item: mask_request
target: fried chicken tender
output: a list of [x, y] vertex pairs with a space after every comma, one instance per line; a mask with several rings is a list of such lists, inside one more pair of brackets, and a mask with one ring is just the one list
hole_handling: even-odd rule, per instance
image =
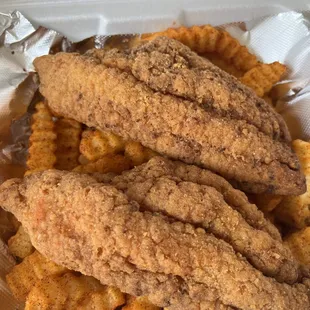
[[28, 256], [34, 252], [34, 247], [33, 247], [28, 234], [27, 234], [22, 226], [21, 225], [18, 229], [17, 233], [8, 240], [8, 245], [10, 253], [15, 256], [23, 259], [24, 258]]
[[[248, 192], [259, 193], [266, 192], [276, 194], [299, 194], [305, 191], [305, 180], [299, 169], [298, 159], [286, 143], [290, 140], [288, 130], [283, 119], [263, 100], [258, 98], [238, 81], [204, 59], [199, 57], [179, 42], [166, 38], [159, 38], [132, 51], [132, 58], [120, 53], [120, 59], [116, 56], [106, 58], [107, 62], [104, 66], [102, 58], [61, 53], [54, 56], [50, 55], [41, 57], [34, 61], [41, 80], [41, 93], [46, 97], [51, 108], [67, 117], [71, 117], [90, 126], [103, 130], [109, 130], [127, 140], [137, 141], [161, 154], [190, 163], [194, 163], [217, 172]], [[160, 62], [167, 63], [164, 74], [159, 74], [163, 79], [162, 84], [150, 70], [148, 63], [153, 56], [153, 68], [158, 63], [158, 68], [163, 69]], [[98, 85], [95, 92], [89, 90], [94, 84]], [[183, 77], [188, 83], [182, 83]], [[177, 66], [185, 67], [183, 71]], [[174, 63], [175, 58], [181, 61]], [[170, 64], [173, 70], [169, 73]], [[180, 56], [173, 58], [171, 54]], [[213, 95], [209, 97], [212, 88]], [[119, 54], [114, 51], [112, 55]]]
[[57, 147], [56, 156], [57, 160], [55, 166], [56, 169], [65, 170], [71, 170], [79, 165], [78, 160], [80, 154], [79, 151], [79, 146], [81, 138], [80, 139], [81, 133], [81, 124], [75, 120], [62, 118], [57, 120], [55, 126], [55, 130], [57, 134]]
[[132, 165], [131, 161], [127, 158], [121, 155], [107, 155], [95, 161], [87, 163], [86, 164], [77, 166], [73, 171], [83, 173], [96, 173], [94, 172], [105, 173], [112, 172], [118, 174], [126, 170], [131, 169]]
[[56, 149], [56, 143], [55, 143], [57, 136], [54, 127], [54, 123], [52, 119], [52, 115], [47, 105], [42, 102], [36, 103], [36, 111], [32, 117], [32, 123], [31, 128], [32, 132], [29, 139], [30, 147], [29, 145], [27, 164], [28, 170], [25, 174], [31, 174], [32, 172], [44, 170], [49, 169], [53, 167], [56, 161], [55, 151]]
[[[28, 231], [34, 246], [50, 259], [69, 268], [97, 278], [103, 283], [107, 282], [106, 268], [108, 263], [109, 274], [114, 271], [126, 273], [141, 272], [146, 278], [135, 278], [139, 283], [140, 295], [146, 295], [153, 302], [152, 292], [145, 292], [144, 284], [148, 283], [147, 273], [168, 276], [175, 276], [189, 285], [193, 282], [197, 285], [201, 284], [211, 288], [224, 304], [243, 309], [293, 309], [308, 309], [310, 305], [306, 288], [303, 284], [291, 285], [278, 283], [275, 279], [264, 276], [239, 255], [237, 255], [229, 244], [188, 224], [173, 221], [158, 214], [140, 211], [138, 203], [131, 200], [113, 186], [98, 183], [94, 178], [86, 175], [63, 171], [50, 170], [31, 175], [23, 180], [19, 179], [12, 179], [0, 185], [0, 204], [8, 211], [12, 212]], [[121, 277], [119, 288], [127, 294], [127, 279]], [[171, 301], [172, 296], [166, 290], [166, 298]], [[164, 201], [166, 197], [158, 197]], [[153, 285], [153, 292], [157, 289]], [[162, 306], [155, 301], [155, 305]]]
[[211, 25], [204, 25], [202, 26], [195, 26], [188, 28], [184, 27], [174, 28], [169, 28], [165, 31], [142, 35], [142, 39], [150, 41], [158, 37], [165, 36], [177, 40], [191, 48], [194, 51], [200, 54], [215, 52], [219, 54], [223, 59], [227, 60], [240, 70], [247, 71], [255, 67], [258, 63], [256, 56], [250, 53], [246, 47], [242, 45], [226, 31], [212, 27]]
[[306, 228], [291, 234], [287, 237], [286, 236], [285, 242], [291, 250], [292, 252], [299, 261], [303, 264], [307, 266], [310, 266], [310, 227], [306, 227]]
[[259, 97], [263, 97], [266, 93], [270, 91], [274, 84], [280, 81], [283, 76], [287, 71], [286, 66], [278, 62], [275, 62], [270, 64], [260, 64], [253, 68], [249, 71], [245, 73], [243, 77], [240, 79], [243, 84], [253, 89]]
[[79, 276], [69, 272], [62, 275], [55, 275], [49, 276], [37, 282], [31, 290], [26, 301], [25, 310], [35, 310], [39, 309], [43, 310], [47, 309], [60, 310], [80, 310], [84, 309], [103, 310], [113, 310], [124, 303], [125, 301], [124, 295], [116, 288], [106, 288], [105, 286], [101, 285], [99, 281], [91, 277], [83, 276]]
[[292, 144], [293, 148], [297, 155], [299, 159], [304, 173], [306, 177], [307, 187], [307, 192], [299, 196], [288, 196], [284, 198], [275, 210], [275, 214], [280, 222], [284, 223], [294, 228], [302, 229], [310, 224], [310, 211], [309, 207], [310, 203], [310, 143], [305, 141], [299, 140], [294, 140]]
[[28, 256], [19, 264], [13, 267], [12, 271], [6, 276], [7, 283], [14, 297], [20, 301], [25, 301], [28, 294], [37, 281], [45, 278], [50, 275], [59, 275], [64, 273], [68, 270], [65, 268], [60, 266], [46, 258], [37, 251]]

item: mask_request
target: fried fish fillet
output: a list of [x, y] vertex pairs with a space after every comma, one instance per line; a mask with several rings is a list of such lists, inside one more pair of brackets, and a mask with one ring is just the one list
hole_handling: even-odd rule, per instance
[[[174, 175], [182, 180], [213, 187], [222, 195], [226, 203], [230, 205], [232, 208], [240, 213], [247, 223], [256, 229], [264, 231], [270, 235], [274, 239], [280, 241], [282, 240], [281, 236], [278, 230], [271, 222], [266, 219], [261, 211], [257, 209], [257, 207], [249, 202], [247, 196], [242, 192], [232, 187], [230, 183], [220, 176], [206, 169], [200, 168], [194, 165], [190, 165], [177, 161], [168, 160], [162, 157], [157, 156], [156, 158], [152, 159], [148, 162], [147, 166], [151, 174], [157, 176], [170, 175]], [[115, 174], [106, 174], [94, 173], [93, 176], [99, 181], [105, 183], [110, 183], [115, 176]], [[136, 167], [136, 171], [140, 171], [140, 169], [144, 169], [144, 165], [140, 168]]]
[[[235, 250], [247, 258], [256, 268], [260, 270], [266, 275], [276, 278], [280, 282], [284, 282], [293, 283], [297, 281], [300, 268], [299, 264], [292, 254], [289, 249], [284, 246], [282, 242], [274, 239], [269, 234], [251, 226], [235, 208], [226, 203], [222, 194], [217, 191], [215, 187], [203, 185], [192, 182], [185, 181], [175, 176], [173, 165], [177, 167], [178, 163], [169, 165], [170, 161], [163, 158], [157, 157], [144, 164], [113, 178], [111, 182], [116, 188], [123, 191], [131, 200], [135, 200], [149, 211], [154, 212], [161, 212], [178, 220], [192, 224], [203, 228], [212, 233], [217, 237], [226, 241], [232, 245]], [[165, 197], [164, 201], [161, 197]]]
[[243, 121], [254, 126], [260, 131], [274, 139], [286, 142], [290, 142], [290, 135], [287, 127], [283, 119], [273, 108], [258, 97], [253, 95], [253, 91], [239, 82], [237, 79], [215, 66], [209, 61], [201, 57], [180, 42], [165, 37], [161, 37], [139, 47], [131, 50], [121, 50], [113, 49], [108, 51], [95, 49], [88, 51], [85, 55], [97, 58], [108, 67], [120, 69], [130, 73], [138, 80], [144, 83], [153, 90], [176, 96], [199, 103], [204, 109], [213, 111], [220, 116]]
[[[305, 191], [305, 180], [300, 170], [298, 159], [287, 143], [283, 142], [289, 140], [286, 127], [281, 118], [263, 101], [236, 80], [205, 60], [196, 55], [193, 62], [199, 62], [196, 69], [191, 67], [190, 62], [185, 59], [185, 55], [192, 55], [189, 49], [171, 39], [165, 39], [169, 42], [166, 53], [167, 57], [175, 56], [177, 63], [172, 63], [172, 67], [185, 66], [184, 76], [189, 75], [191, 79], [179, 87], [184, 94], [176, 96], [175, 88], [162, 89], [149, 82], [153, 89], [146, 82], [140, 81], [127, 70], [101, 64], [102, 60], [96, 57], [62, 53], [37, 58], [34, 63], [40, 78], [40, 91], [47, 99], [49, 107], [58, 114], [75, 119], [92, 127], [110, 131], [127, 139], [137, 141], [161, 154], [190, 163], [198, 164], [217, 172], [229, 180], [233, 180], [242, 188], [255, 193], [266, 192], [278, 194], [299, 194]], [[196, 101], [206, 97], [206, 92], [212, 92], [201, 85], [201, 94], [187, 86], [190, 82], [198, 83], [200, 76], [205, 79], [208, 75], [209, 87], [213, 89], [211, 96], [213, 100], [202, 99], [203, 104]], [[164, 53], [159, 53], [156, 61], [165, 63]], [[233, 93], [232, 88], [240, 89], [235, 95], [227, 99], [227, 92]], [[182, 48], [182, 57], [177, 55]], [[198, 68], [206, 63], [203, 70]], [[254, 110], [246, 113], [245, 109]], [[154, 74], [158, 71], [155, 65]]]
[[[128, 274], [136, 271], [137, 276], [136, 281], [142, 291], [145, 283], [149, 283], [148, 274], [155, 275], [158, 281], [153, 288], [153, 294], [157, 285], [165, 285], [164, 281], [160, 283], [160, 276], [170, 277], [174, 276], [175, 281], [183, 281], [188, 285], [205, 285], [216, 294], [223, 304], [242, 309], [284, 309], [309, 309], [310, 305], [306, 287], [302, 284], [292, 285], [277, 282], [274, 278], [266, 277], [253, 267], [227, 243], [200, 229], [195, 229], [192, 225], [174, 221], [159, 214], [140, 211], [138, 203], [129, 199], [125, 194], [110, 185], [99, 183], [92, 177], [64, 171], [51, 170], [40, 173], [36, 173], [23, 179], [11, 179], [0, 186], [0, 205], [14, 214], [27, 230], [34, 245], [43, 255], [66, 267], [95, 277], [104, 283], [111, 272]], [[126, 292], [126, 277], [121, 274], [118, 287]], [[174, 294], [170, 295], [168, 290], [165, 295], [169, 299], [173, 299]], [[153, 302], [152, 294], [144, 294], [149, 296], [150, 301]]]

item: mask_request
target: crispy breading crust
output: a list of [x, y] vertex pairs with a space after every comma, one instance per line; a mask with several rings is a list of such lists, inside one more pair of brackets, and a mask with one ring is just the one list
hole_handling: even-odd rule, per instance
[[60, 53], [54, 56], [50, 55], [41, 57], [35, 60], [35, 66], [39, 74], [41, 83], [40, 90], [47, 99], [50, 107], [58, 113], [75, 119], [88, 125], [113, 132], [125, 138], [140, 142], [144, 145], [162, 154], [188, 162], [198, 164], [217, 172], [229, 179], [234, 179], [249, 191], [254, 192], [270, 192], [280, 194], [299, 194], [305, 191], [305, 180], [300, 171], [298, 160], [288, 145], [279, 141], [274, 140], [244, 120], [238, 120], [220, 116], [216, 112], [203, 109], [199, 104], [174, 96], [154, 91], [128, 73], [115, 68], [108, 68], [100, 63], [99, 59], [72, 54]]
[[244, 256], [258, 269], [262, 271], [265, 275], [275, 277], [278, 281], [283, 282], [294, 283], [298, 278], [300, 268], [299, 264], [290, 251], [279, 241], [273, 239], [269, 234], [249, 225], [239, 212], [225, 202], [224, 198], [221, 193], [217, 191], [215, 187], [202, 185], [192, 182], [183, 181], [175, 176], [174, 170], [169, 167], [169, 161], [159, 157], [151, 160], [147, 163], [113, 178], [111, 184], [124, 191], [129, 198], [136, 201], [145, 207], [147, 211], [156, 212], [161, 212], [176, 219], [205, 229], [217, 237], [226, 241], [232, 245], [235, 251], [239, 252]]
[[[309, 301], [306, 287], [301, 284], [294, 286], [279, 283], [274, 279], [264, 276], [239, 255], [237, 255], [229, 244], [187, 224], [174, 222], [160, 215], [140, 211], [137, 203], [129, 200], [123, 193], [111, 186], [98, 183], [93, 177], [64, 171], [51, 170], [41, 173], [37, 173], [22, 180], [17, 179], [9, 180], [0, 186], [0, 204], [8, 211], [14, 213], [27, 230], [35, 247], [48, 257], [65, 266], [88, 275], [94, 276], [104, 283], [106, 281], [105, 266], [109, 263], [109, 270], [129, 273], [136, 269], [147, 278], [148, 274], [176, 276], [187, 283], [188, 280], [204, 284], [214, 290], [223, 303], [243, 309], [291, 309], [309, 309]], [[121, 277], [124, 283], [118, 287], [126, 293], [125, 280]], [[157, 304], [152, 298], [152, 294], [145, 294], [150, 296], [150, 301]]]
[[221, 116], [231, 119], [243, 120], [256, 127], [262, 132], [274, 139], [290, 142], [290, 135], [287, 127], [277, 112], [268, 104], [253, 94], [252, 90], [240, 83], [237, 79], [215, 66], [207, 60], [201, 57], [179, 42], [162, 37], [132, 50], [122, 51], [115, 49], [107, 51], [95, 49], [88, 51], [86, 55], [95, 57], [99, 59], [101, 63], [109, 67], [114, 67], [129, 72], [140, 81], [146, 83], [151, 89], [198, 102], [204, 109], [213, 111]]

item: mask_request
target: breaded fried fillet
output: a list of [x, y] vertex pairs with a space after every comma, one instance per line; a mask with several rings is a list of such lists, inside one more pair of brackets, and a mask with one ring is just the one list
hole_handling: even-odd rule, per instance
[[[142, 168], [143, 171], [147, 167], [151, 176], [156, 176], [156, 177], [173, 175], [184, 181], [187, 181], [202, 185], [210, 186], [216, 189], [223, 197], [226, 203], [230, 205], [235, 210], [239, 212], [249, 225], [255, 228], [266, 232], [274, 239], [279, 241], [281, 240], [281, 236], [278, 230], [270, 221], [265, 218], [263, 214], [255, 205], [250, 203], [246, 195], [242, 192], [232, 187], [230, 183], [220, 176], [206, 169], [203, 169], [193, 165], [189, 165], [178, 161], [173, 161], [158, 156], [152, 159], [144, 166], [136, 167], [135, 171], [139, 172]], [[105, 183], [110, 183], [115, 176], [115, 174], [105, 174], [95, 173], [94, 175], [98, 181]], [[146, 173], [145, 178], [148, 178], [148, 173]]]
[[170, 39], [166, 37], [161, 37], [131, 50], [125, 50], [121, 51], [114, 49], [108, 51], [95, 49], [88, 51], [86, 55], [98, 58], [102, 63], [108, 67], [112, 67], [129, 72], [140, 81], [143, 82], [152, 89], [163, 93], [177, 96], [192, 101], [199, 103], [204, 109], [216, 112], [220, 116], [226, 117], [232, 119], [243, 120], [256, 127], [262, 132], [274, 139], [286, 142], [290, 142], [290, 135], [287, 127], [281, 116], [269, 105], [265, 101], [258, 97], [253, 95], [253, 91], [239, 82], [237, 79], [214, 65], [208, 60], [199, 56], [187, 47], [178, 41]]
[[[189, 281], [205, 285], [213, 290], [223, 304], [242, 309], [271, 309], [276, 310], [283, 309], [309, 309], [309, 301], [306, 288], [303, 284], [292, 285], [284, 284], [264, 275], [252, 266], [226, 242], [206, 233], [201, 229], [195, 229], [192, 225], [174, 221], [159, 214], [140, 211], [138, 203], [129, 199], [125, 194], [110, 185], [99, 183], [92, 177], [71, 172], [50, 170], [42, 173], [36, 173], [22, 180], [18, 179], [9, 180], [0, 186], [0, 204], [8, 211], [12, 212], [27, 230], [34, 245], [43, 255], [66, 267], [96, 277], [105, 284], [107, 266], [113, 271], [130, 273], [135, 270], [152, 274], [174, 276], [189, 285]], [[126, 280], [124, 279], [118, 288], [126, 292]], [[174, 295], [167, 292], [167, 298], [172, 300]], [[139, 281], [143, 283], [148, 282], [140, 277]]]
[[[203, 77], [208, 76], [210, 84], [218, 96], [213, 105], [197, 102], [202, 94], [196, 95], [196, 90], [184, 90], [187, 83], [182, 84], [183, 94], [175, 95], [174, 88], [161, 89], [154, 84], [138, 80], [127, 68], [109, 67], [103, 64], [99, 58], [74, 54], [59, 53], [38, 58], [33, 62], [40, 77], [40, 91], [47, 98], [49, 107], [58, 114], [65, 116], [99, 129], [110, 131], [127, 139], [137, 141], [161, 154], [190, 163], [196, 164], [210, 169], [233, 181], [241, 188], [254, 193], [268, 192], [283, 195], [297, 195], [305, 192], [305, 180], [300, 170], [298, 159], [286, 142], [289, 140], [286, 127], [281, 118], [253, 93], [232, 77], [225, 74], [213, 65], [208, 63], [203, 70], [187, 66], [184, 74], [194, 77], [199, 75], [200, 70]], [[232, 83], [239, 91], [231, 98], [223, 95]], [[174, 49], [184, 55], [191, 51], [179, 43]], [[252, 112], [245, 112], [247, 101], [251, 102], [248, 107]], [[173, 54], [168, 48], [167, 55]], [[203, 87], [201, 93], [208, 91]], [[155, 66], [154, 75], [158, 71]], [[179, 66], [177, 61], [173, 66]], [[159, 57], [158, 62], [164, 61]], [[192, 74], [187, 73], [188, 69]]]
[[232, 245], [236, 252], [239, 252], [251, 262], [256, 268], [262, 271], [265, 275], [275, 277], [278, 281], [283, 282], [294, 283], [298, 278], [300, 266], [288, 248], [284, 246], [282, 242], [274, 239], [267, 233], [252, 227], [234, 207], [225, 202], [223, 195], [212, 185], [208, 186], [186, 181], [176, 177], [172, 167], [178, 165], [178, 163], [173, 163], [169, 166], [170, 161], [163, 158], [157, 157], [144, 164], [113, 178], [111, 182], [116, 188], [122, 190], [131, 200], [135, 200], [149, 211], [154, 212], [161, 212], [178, 220], [198, 226], [213, 234], [217, 237], [226, 241]]

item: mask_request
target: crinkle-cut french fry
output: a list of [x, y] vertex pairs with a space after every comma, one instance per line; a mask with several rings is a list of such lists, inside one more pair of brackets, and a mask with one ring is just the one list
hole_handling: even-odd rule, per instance
[[57, 135], [57, 139], [56, 141], [57, 145], [56, 156], [57, 160], [55, 166], [56, 169], [65, 170], [71, 170], [79, 165], [78, 160], [80, 154], [79, 149], [80, 142], [81, 138], [81, 124], [75, 120], [63, 118], [56, 121], [55, 128]]
[[310, 267], [310, 227], [307, 227], [290, 235], [286, 237], [285, 242], [291, 250], [293, 254], [296, 258], [298, 260], [303, 264], [309, 267]]
[[78, 159], [79, 164], [81, 165], [85, 165], [89, 163], [91, 161], [89, 160], [83, 155], [81, 153]]
[[144, 148], [139, 142], [131, 141], [130, 141], [126, 143], [125, 147], [125, 151], [124, 153], [125, 157], [126, 157], [131, 160], [131, 161], [135, 166], [140, 165], [146, 161], [145, 155]]
[[129, 296], [127, 300], [126, 306], [121, 309], [126, 310], [159, 310], [162, 309], [156, 306], [151, 303], [150, 302], [146, 296], [137, 297]]
[[300, 229], [310, 225], [310, 207], [309, 209], [310, 201], [310, 143], [305, 141], [299, 140], [294, 140], [292, 144], [293, 148], [297, 155], [300, 161], [302, 168], [304, 174], [305, 174], [307, 185], [307, 192], [299, 196], [291, 196], [285, 197], [275, 210], [276, 215], [278, 220], [292, 227]]
[[151, 157], [158, 156], [158, 153], [150, 149], [143, 146], [138, 142], [132, 141], [127, 141], [125, 144], [125, 150], [124, 155], [129, 159], [130, 159], [134, 166], [136, 166], [148, 161]]
[[169, 28], [165, 31], [142, 35], [142, 40], [152, 40], [159, 36], [166, 36], [177, 40], [190, 47], [194, 51], [200, 54], [203, 54], [211, 52], [219, 53], [223, 59], [228, 60], [238, 69], [244, 71], [248, 71], [257, 65], [258, 61], [255, 55], [251, 54], [245, 46], [243, 46], [227, 32], [223, 30], [215, 28], [209, 25], [205, 25], [201, 26], [195, 26], [187, 28], [185, 27], [173, 28]]
[[112, 133], [104, 132], [97, 130], [88, 129], [83, 132], [82, 137], [80, 144], [80, 151], [83, 156], [91, 161], [99, 160], [98, 159], [109, 154], [114, 154], [123, 150], [124, 146], [123, 140], [118, 136]]
[[31, 127], [32, 131], [31, 135], [29, 139], [30, 146], [28, 151], [29, 153], [27, 161], [27, 165], [28, 169], [27, 174], [29, 174], [34, 171], [38, 171], [53, 168], [56, 161], [55, 151], [56, 149], [56, 142], [55, 144], [56, 136], [52, 115], [49, 109], [43, 102], [39, 102], [36, 106], [36, 111], [32, 117], [32, 123]]
[[118, 174], [119, 174], [126, 170], [131, 169], [132, 165], [131, 161], [127, 158], [121, 155], [107, 155], [95, 161], [88, 163], [89, 164], [77, 166], [73, 171], [83, 173], [96, 173], [94, 172], [105, 173], [112, 172]]
[[108, 142], [110, 146], [113, 150], [113, 153], [117, 153], [123, 151], [124, 149], [125, 143], [123, 139], [119, 136], [110, 132], [103, 132], [104, 135], [108, 141]]
[[278, 62], [274, 62], [270, 64], [260, 64], [245, 73], [243, 77], [239, 80], [244, 84], [253, 89], [259, 97], [263, 97], [267, 92], [269, 92], [275, 83], [279, 82], [286, 71], [286, 66]]
[[113, 310], [124, 303], [124, 295], [119, 290], [112, 288], [107, 288], [94, 278], [82, 275], [80, 276], [70, 272], [63, 275], [55, 275], [47, 277], [37, 282], [31, 290], [27, 298], [26, 303], [25, 310], [35, 310], [39, 309], [46, 310], [50, 309], [57, 310], [76, 310], [80, 309], [107, 310]]
[[301, 165], [303, 173], [304, 173], [306, 177], [310, 176], [310, 142], [305, 141], [298, 139], [297, 139], [293, 141], [292, 145], [294, 150], [297, 155]]
[[207, 53], [203, 55], [206, 58], [221, 69], [226, 72], [238, 78], [242, 77], [244, 75], [245, 71], [240, 70], [235, 67], [234, 65], [227, 61], [222, 58], [221, 55], [220, 55], [216, 53]]
[[6, 279], [9, 287], [15, 298], [21, 301], [25, 301], [26, 298], [31, 289], [37, 281], [42, 279], [50, 275], [57, 275], [65, 273], [67, 269], [56, 264], [43, 256], [39, 252], [35, 251], [35, 252], [28, 256], [19, 264], [13, 267], [12, 271], [6, 276]]
[[114, 287], [106, 287], [104, 290], [92, 292], [77, 308], [77, 310], [83, 310], [87, 309], [98, 310], [113, 310], [122, 305], [125, 303], [125, 297], [123, 293], [118, 289]]
[[10, 253], [15, 256], [23, 259], [24, 258], [28, 256], [34, 252], [34, 248], [32, 244], [29, 236], [26, 232], [22, 226], [20, 226], [16, 234], [9, 239], [8, 241], [8, 245]]
[[108, 155], [112, 156], [113, 155], [124, 152], [125, 156], [135, 165], [141, 164], [153, 157], [157, 155], [157, 153], [147, 148], [143, 147], [140, 143], [132, 141], [125, 141], [120, 137], [112, 133], [95, 130], [88, 129], [83, 132], [81, 141], [80, 146], [81, 155], [78, 161], [83, 165], [92, 167], [91, 162], [97, 161], [102, 158]]

